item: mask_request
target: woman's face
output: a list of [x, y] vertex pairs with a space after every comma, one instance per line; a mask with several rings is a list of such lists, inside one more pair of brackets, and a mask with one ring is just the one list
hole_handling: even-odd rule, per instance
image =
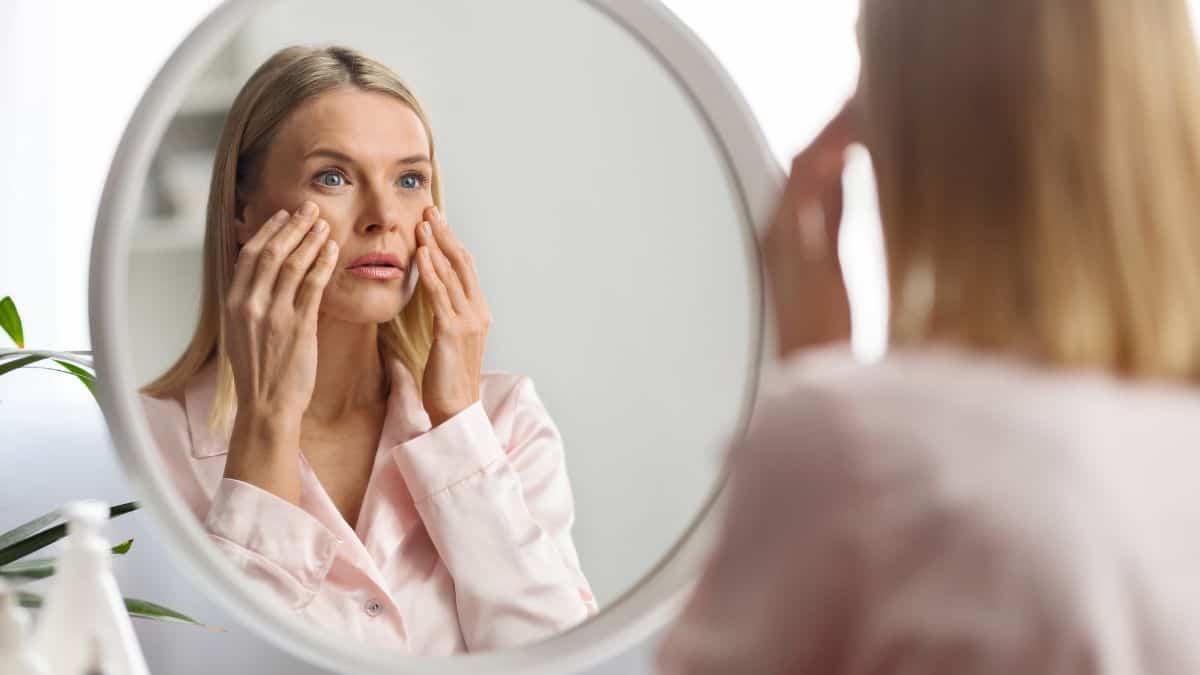
[[[338, 263], [322, 297], [322, 314], [354, 323], [380, 323], [394, 318], [408, 300], [409, 274], [415, 274], [416, 228], [426, 207], [433, 205], [431, 186], [432, 172], [429, 141], [424, 125], [409, 105], [389, 95], [347, 87], [326, 92], [302, 104], [285, 119], [268, 149], [252, 192], [242, 196], [243, 210], [237, 225], [239, 243], [244, 243], [280, 208], [294, 213], [306, 201], [313, 201], [330, 227], [330, 237], [339, 244]], [[401, 268], [366, 271], [354, 263], [364, 255], [377, 253], [393, 254]]]

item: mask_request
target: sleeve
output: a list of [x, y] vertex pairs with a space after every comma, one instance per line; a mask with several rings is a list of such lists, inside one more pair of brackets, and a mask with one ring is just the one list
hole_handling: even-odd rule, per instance
[[855, 411], [842, 392], [809, 382], [762, 406], [747, 434], [728, 454], [732, 469], [723, 526], [715, 548], [678, 621], [667, 630], [655, 656], [660, 675], [715, 675], [733, 672], [820, 673], [824, 675], [913, 674], [932, 675], [1077, 674], [1095, 672], [1083, 666], [1089, 656], [1062, 598], [1071, 584], [1069, 567], [1054, 559], [1067, 537], [1031, 533], [1026, 518], [1013, 518], [1014, 506], [982, 506], [976, 496], [955, 491], [940, 469], [898, 457], [918, 450], [899, 441], [858, 434], [859, 420], [876, 417], [882, 410]]
[[268, 595], [279, 598], [291, 609], [303, 609], [315, 598], [336, 557], [339, 539], [316, 518], [299, 507], [250, 483], [228, 478], [222, 478], [204, 523], [205, 527], [213, 541], [244, 575], [256, 582]]
[[[843, 506], [853, 488], [845, 482], [844, 469], [835, 462], [818, 458], [818, 453], [789, 453], [792, 443], [808, 448], [830, 448], [835, 442], [826, 424], [802, 424], [803, 436], [791, 438], [778, 432], [780, 421], [796, 418], [760, 405], [744, 440], [733, 444], [726, 456], [730, 469], [718, 542], [679, 618], [665, 633], [655, 659], [662, 675], [721, 675], [732, 672], [836, 674], [829, 661], [844, 649], [856, 599], [856, 554], [842, 535], [847, 513]], [[820, 419], [823, 413], [813, 410], [803, 417]]]
[[269, 595], [280, 599], [293, 609], [302, 609], [315, 597], [336, 556], [337, 538], [317, 519], [299, 507], [245, 482], [222, 477], [212, 498], [207, 495], [191, 456], [191, 442], [183, 406], [173, 399], [158, 399], [143, 395], [142, 400], [151, 432], [158, 447], [167, 475], [216, 545], [235, 566]]
[[551, 636], [579, 623], [598, 610], [583, 572], [571, 536], [575, 508], [566, 470], [561, 436], [527, 378], [522, 377], [505, 402], [514, 419], [509, 447], [503, 447], [480, 401], [428, 432], [396, 447], [393, 454], [437, 551], [454, 581], [460, 626], [469, 651], [514, 647]]

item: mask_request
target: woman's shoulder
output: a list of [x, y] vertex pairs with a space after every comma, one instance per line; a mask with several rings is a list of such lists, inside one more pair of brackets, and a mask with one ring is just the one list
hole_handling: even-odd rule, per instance
[[785, 359], [771, 372], [764, 376], [762, 391], [769, 400], [818, 392], [827, 397], [860, 396], [871, 391], [909, 401], [912, 390], [922, 390], [934, 394], [975, 386], [992, 386], [1003, 380], [1017, 381], [1033, 377], [1038, 372], [1032, 365], [1017, 358], [971, 352], [946, 345], [893, 349], [882, 357], [865, 357], [857, 355], [847, 342], [803, 350]]
[[793, 370], [758, 405], [746, 433], [730, 452], [736, 488], [766, 510], [809, 522], [833, 518], [822, 526], [835, 529], [840, 540], [884, 556], [888, 565], [892, 554], [925, 557], [925, 552], [909, 550], [910, 545], [939, 541], [942, 536], [976, 538], [990, 548], [1049, 541], [1036, 515], [1061, 511], [1063, 492], [1086, 495], [1088, 482], [1076, 452], [1066, 451], [1036, 423], [1015, 420], [1002, 411], [988, 411], [992, 387], [1017, 391], [1007, 367], [998, 363], [934, 351], [895, 354], [873, 363], [861, 363], [846, 351], [807, 354], [807, 365], [794, 361], [783, 365]]
[[169, 468], [183, 461], [191, 455], [193, 444], [187, 409], [186, 399], [183, 393], [151, 393], [144, 391], [139, 393], [139, 397], [149, 431], [162, 459], [167, 462]]
[[819, 424], [849, 441], [872, 429], [892, 435], [901, 433], [944, 435], [949, 429], [968, 428], [977, 432], [999, 424], [1040, 434], [1052, 433], [1054, 427], [1067, 428], [1084, 418], [1100, 403], [1122, 393], [1115, 380], [1096, 373], [1056, 371], [1017, 356], [975, 352], [944, 345], [894, 349], [881, 359], [865, 360], [856, 357], [848, 345], [837, 345], [803, 352], [787, 360], [765, 379], [756, 415], [782, 425]]
[[186, 428], [187, 423], [185, 398], [182, 392], [150, 392], [142, 389], [139, 393], [139, 400], [146, 415], [148, 423], [153, 427]]
[[[832, 348], [804, 354], [783, 364], [757, 404], [745, 437], [735, 449], [746, 463], [764, 468], [757, 480], [779, 484], [781, 490], [822, 485], [846, 495], [856, 494], [935, 512], [965, 508], [1000, 508], [1017, 494], [1028, 501], [1041, 498], [1033, 493], [1055, 481], [1077, 480], [1088, 473], [1081, 466], [1079, 430], [1096, 407], [1096, 384], [1079, 384], [1068, 377], [1057, 379], [1014, 360], [934, 348], [898, 351], [874, 362], [857, 361], [847, 348]], [[1041, 476], [1047, 480], [1031, 481], [1029, 476]]]
[[[796, 555], [822, 555], [834, 545], [868, 581], [860, 600], [864, 616], [892, 621], [877, 636], [897, 640], [934, 626], [926, 619], [954, 611], [958, 620], [940, 623], [937, 639], [988, 644], [996, 633], [985, 629], [998, 615], [1013, 618], [1017, 627], [1050, 617], [1053, 631], [1091, 630], [1096, 602], [1115, 602], [1159, 612], [1155, 598], [1171, 598], [1172, 585], [1195, 567], [1196, 551], [1177, 534], [1200, 513], [1193, 505], [1194, 442], [1180, 436], [1190, 409], [1195, 420], [1200, 399], [1194, 392], [1128, 384], [1102, 374], [1059, 371], [997, 356], [928, 349], [896, 352], [871, 365], [808, 353], [810, 370], [798, 366], [756, 410], [756, 419], [736, 451], [731, 483], [740, 507], [736, 520], [770, 539], [808, 533]], [[1200, 585], [1190, 584], [1188, 590], [1200, 608]]]
[[1192, 441], [1182, 433], [1188, 419], [1200, 414], [1200, 394], [1126, 383], [1105, 374], [1054, 370], [1017, 358], [936, 347], [896, 350], [874, 363], [860, 363], [846, 350], [809, 353], [783, 365], [771, 391], [758, 403], [745, 437], [735, 447], [735, 469], [746, 472], [754, 490], [805, 499], [818, 512], [904, 514], [913, 521], [943, 522], [950, 518], [987, 537], [1017, 537], [1042, 544], [1065, 538], [1061, 533], [1048, 533], [1044, 513], [1070, 514], [1054, 521], [1052, 526], [1088, 531], [1079, 505], [1105, 507], [1105, 491], [1137, 491], [1128, 478], [1168, 485], [1172, 471], [1192, 474]]
[[139, 390], [139, 397], [149, 417], [156, 419], [186, 424], [189, 412], [189, 398], [197, 394], [202, 397], [211, 396], [211, 390], [216, 377], [216, 366], [211, 360], [184, 380], [175, 379], [175, 384], [171, 386], [155, 384], [148, 385]]

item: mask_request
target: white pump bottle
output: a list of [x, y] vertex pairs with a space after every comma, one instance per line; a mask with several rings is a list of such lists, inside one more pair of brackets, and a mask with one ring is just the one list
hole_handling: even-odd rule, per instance
[[68, 534], [63, 552], [56, 565], [57, 569], [39, 616], [33, 639], [34, 650], [46, 661], [52, 675], [83, 675], [98, 670], [105, 675], [150, 675], [112, 572], [110, 546], [100, 532], [108, 517], [108, 507], [99, 501], [80, 501], [67, 504], [63, 510], [68, 523]]
[[43, 659], [33, 650], [28, 628], [30, 623], [27, 612], [19, 605], [16, 590], [7, 584], [4, 579], [0, 577], [0, 675], [49, 675], [49, 671]]

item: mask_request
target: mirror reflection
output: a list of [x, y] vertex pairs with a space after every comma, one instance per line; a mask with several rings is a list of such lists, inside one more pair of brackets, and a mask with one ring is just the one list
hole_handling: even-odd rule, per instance
[[236, 33], [192, 86], [155, 155], [129, 257], [130, 325], [145, 411], [167, 476], [222, 553], [267, 602], [284, 602], [299, 618], [373, 645], [425, 656], [508, 648], [551, 637], [593, 616], [636, 584], [682, 535], [715, 486], [724, 442], [736, 429], [755, 365], [757, 298], [749, 227], [719, 151], [685, 94], [650, 52], [606, 16], [582, 2], [481, 3], [365, 1], [330, 4], [290, 0], [270, 5]]

